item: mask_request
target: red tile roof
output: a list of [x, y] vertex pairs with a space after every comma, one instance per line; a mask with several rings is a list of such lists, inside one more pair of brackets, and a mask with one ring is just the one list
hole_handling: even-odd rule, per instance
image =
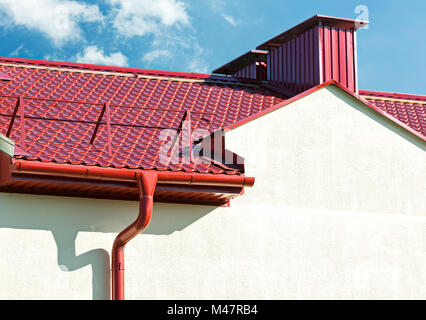
[[426, 139], [426, 96], [397, 93], [391, 93], [376, 91], [364, 90], [360, 90], [360, 95], [376, 107], [379, 108], [394, 118], [405, 124]]
[[[0, 81], [0, 133], [5, 134], [9, 127], [17, 96], [25, 96], [25, 150], [21, 149], [19, 120], [15, 121], [11, 137], [17, 144], [15, 157], [24, 159], [76, 164], [192, 172], [239, 174], [238, 170], [217, 164], [173, 163], [166, 164], [159, 162], [159, 152], [165, 141], [160, 140], [160, 131], [167, 128], [177, 129], [186, 110], [191, 111], [192, 130], [203, 129], [212, 132], [220, 128], [227, 128], [282, 105], [287, 97], [255, 80], [244, 81], [240, 79], [202, 74], [160, 71], [12, 58], [0, 58], [0, 71], [10, 77], [11, 81]], [[426, 117], [425, 112], [426, 96], [390, 93], [362, 90], [359, 94], [375, 107], [408, 126], [426, 140]], [[89, 143], [105, 101], [111, 106], [112, 157], [108, 154], [106, 126], [101, 124], [94, 145]], [[54, 121], [45, 118], [60, 120]]]
[[[13, 81], [0, 81], [0, 133], [6, 134], [18, 96], [25, 96], [25, 151], [21, 149], [20, 138], [19, 120], [15, 121], [11, 137], [17, 144], [16, 157], [25, 159], [77, 164], [208, 173], [217, 173], [240, 174], [237, 170], [214, 164], [196, 164], [192, 163], [164, 164], [159, 161], [159, 151], [165, 141], [160, 140], [160, 130], [168, 128], [177, 129], [186, 110], [191, 111], [191, 119], [192, 129], [204, 129], [210, 132], [229, 125], [283, 101], [285, 97], [264, 87], [253, 80], [243, 83], [236, 79], [202, 74], [146, 70], [33, 60], [0, 57], [0, 71], [9, 75]], [[90, 140], [105, 101], [111, 105], [112, 157], [108, 155], [106, 126], [100, 126], [95, 143], [91, 145]], [[51, 121], [44, 118], [67, 120], [65, 121]], [[38, 100], [32, 98], [52, 99], [52, 101]], [[79, 101], [74, 103], [68, 103], [63, 101]]]

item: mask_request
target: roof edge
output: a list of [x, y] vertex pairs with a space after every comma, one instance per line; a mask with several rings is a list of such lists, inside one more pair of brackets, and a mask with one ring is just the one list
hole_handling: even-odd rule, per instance
[[413, 100], [417, 100], [426, 101], [426, 95], [412, 94], [407, 93], [389, 92], [373, 90], [359, 90], [359, 94], [362, 96], [373, 96], [379, 98], [389, 98], [400, 99]]
[[33, 59], [24, 58], [6, 57], [0, 56], [0, 60], [12, 62], [16, 62], [25, 64], [36, 65], [42, 65], [54, 67], [63, 67], [67, 68], [84, 70], [105, 71], [123, 73], [141, 74], [152, 75], [167, 76], [188, 78], [201, 79], [205, 79], [213, 77], [211, 74], [198, 73], [190, 72], [183, 72], [137, 68], [126, 67], [112, 66], [91, 64], [70, 62], [60, 61], [56, 61]]
[[332, 84], [337, 83], [334, 79], [327, 82], [316, 86], [292, 97], [258, 113], [252, 115], [239, 121], [224, 128], [224, 132], [230, 131], [234, 129], [243, 125], [272, 112], [300, 99], [320, 89]]
[[97, 73], [117, 76], [150, 78], [162, 80], [177, 81], [202, 82], [209, 83], [221, 83], [230, 85], [245, 86], [258, 86], [260, 82], [256, 79], [243, 79], [230, 76], [215, 74], [209, 74], [169, 71], [134, 68], [107, 66], [88, 64], [42, 60], [18, 58], [0, 57], [0, 66], [5, 65], [15, 67], [21, 67], [43, 69], [50, 69], [58, 71], [68, 72]]
[[321, 89], [332, 85], [337, 87], [344, 91], [353, 97], [366, 105], [388, 119], [392, 121], [419, 138], [424, 141], [426, 141], [426, 137], [422, 135], [404, 123], [388, 114], [384, 111], [374, 105], [358, 94], [348, 89], [335, 80], [330, 80], [326, 82], [316, 86], [297, 95], [274, 106], [268, 109], [262, 111], [224, 128], [224, 132], [230, 131], [263, 116], [292, 103]]

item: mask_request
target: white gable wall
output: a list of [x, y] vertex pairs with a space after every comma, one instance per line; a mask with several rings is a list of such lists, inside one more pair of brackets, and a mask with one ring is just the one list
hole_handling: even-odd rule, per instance
[[[146, 233], [133, 239], [126, 248], [126, 298], [131, 299], [226, 299], [426, 298], [426, 275], [425, 144], [374, 113], [364, 114], [367, 109], [336, 87], [329, 86], [226, 134], [227, 148], [245, 157], [248, 175], [256, 177], [256, 184], [227, 208], [155, 203], [153, 219]], [[108, 297], [109, 256], [114, 237], [136, 217], [138, 206], [136, 202], [11, 194], [2, 193], [0, 197], [0, 229], [1, 253], [4, 263], [0, 263], [0, 298], [92, 299]]]

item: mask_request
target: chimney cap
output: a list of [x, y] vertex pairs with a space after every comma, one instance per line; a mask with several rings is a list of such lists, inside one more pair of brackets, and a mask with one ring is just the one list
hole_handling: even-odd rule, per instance
[[237, 58], [216, 69], [211, 73], [215, 74], [219, 74], [232, 75], [239, 71], [243, 68], [256, 62], [262, 61], [265, 62], [267, 61], [267, 57], [268, 51], [258, 50], [251, 50]]
[[300, 34], [309, 29], [317, 25], [321, 24], [325, 26], [335, 27], [347, 29], [353, 29], [357, 30], [369, 24], [368, 21], [349, 19], [329, 16], [321, 15], [315, 15], [309, 19], [290, 29], [273, 38], [268, 41], [257, 47], [257, 49], [266, 50], [275, 47], [279, 47], [284, 43], [296, 37]]

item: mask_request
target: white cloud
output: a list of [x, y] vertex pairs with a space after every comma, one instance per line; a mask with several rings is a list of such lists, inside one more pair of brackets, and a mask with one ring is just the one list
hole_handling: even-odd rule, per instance
[[[209, 67], [204, 57], [206, 53], [204, 49], [199, 44], [192, 28], [187, 28], [183, 30], [174, 29], [167, 32], [160, 32], [155, 35], [151, 46], [151, 50], [141, 57], [141, 61], [150, 63], [153, 67], [170, 68], [177, 69], [178, 71], [199, 72], [204, 73], [208, 71]], [[160, 59], [166, 57], [170, 59]], [[148, 60], [152, 58], [149, 62]]]
[[231, 15], [222, 14], [222, 16], [227, 22], [233, 26], [237, 26], [237, 22], [235, 21], [234, 17], [230, 16]]
[[173, 55], [167, 50], [163, 50], [157, 49], [146, 53], [141, 59], [144, 62], [150, 63], [163, 57], [164, 58], [169, 58]]
[[18, 25], [37, 30], [43, 33], [53, 40], [55, 44], [60, 46], [65, 42], [81, 39], [81, 29], [78, 23], [87, 22], [97, 22], [102, 21], [102, 15], [97, 5], [89, 5], [81, 1], [61, 0], [0, 0], [0, 10], [3, 14], [4, 18], [0, 23], [0, 25], [7, 26], [11, 26]]
[[9, 53], [9, 56], [14, 57], [20, 56], [19, 55], [19, 54], [24, 47], [23, 43], [20, 44], [22, 45], [19, 45], [16, 49]]
[[204, 73], [208, 73], [209, 69], [209, 65], [205, 60], [203, 57], [205, 54], [205, 50], [202, 48], [197, 44], [196, 43], [193, 49], [194, 52], [192, 57], [191, 58], [188, 63], [188, 68], [191, 72]]
[[189, 72], [200, 73], [205, 73], [205, 74], [209, 73], [209, 66], [207, 62], [206, 64], [206, 61], [199, 57], [195, 57], [189, 62], [188, 66]]
[[[69, 41], [85, 41], [84, 36], [90, 36], [91, 41], [96, 41], [92, 36], [96, 29], [99, 36], [105, 31], [114, 38], [104, 45], [94, 42], [81, 48], [78, 53], [74, 53], [72, 59], [77, 62], [109, 65], [128, 66], [129, 62], [126, 49], [110, 49], [114, 48], [129, 48], [131, 38], [145, 37], [137, 40], [143, 43], [143, 50], [139, 59], [155, 68], [178, 69], [182, 71], [205, 72], [209, 69], [204, 50], [200, 46], [196, 37], [197, 32], [191, 24], [191, 18], [188, 13], [187, 0], [80, 0], [0, 0], [0, 26], [13, 27], [21, 26], [33, 30], [37, 30], [51, 39], [59, 47]], [[64, 61], [69, 60], [69, 56], [60, 49], [53, 53], [45, 54], [45, 58]], [[18, 47], [14, 52], [25, 52], [25, 47]], [[93, 28], [84, 32], [89, 22]], [[102, 2], [102, 6], [107, 13], [102, 14], [100, 8]], [[137, 46], [133, 46], [135, 51], [141, 49]], [[104, 25], [109, 28], [101, 29]]]
[[227, 3], [223, 0], [209, 0], [208, 4], [214, 13], [218, 14], [227, 21], [230, 25], [235, 26], [239, 25], [233, 16], [226, 13], [227, 9], [226, 8], [229, 3]]
[[83, 51], [83, 53], [78, 53], [75, 60], [79, 63], [100, 64], [100, 65], [123, 66], [128, 66], [128, 58], [120, 52], [113, 53], [109, 55], [105, 55], [104, 50], [100, 49], [95, 46], [87, 46]]
[[112, 18], [113, 16], [113, 25], [118, 31], [122, 35], [126, 37], [141, 36], [148, 34], [156, 34], [165, 28], [180, 25], [189, 25], [189, 17], [186, 11], [185, 5], [182, 1], [176, 0], [108, 0], [113, 7]]

